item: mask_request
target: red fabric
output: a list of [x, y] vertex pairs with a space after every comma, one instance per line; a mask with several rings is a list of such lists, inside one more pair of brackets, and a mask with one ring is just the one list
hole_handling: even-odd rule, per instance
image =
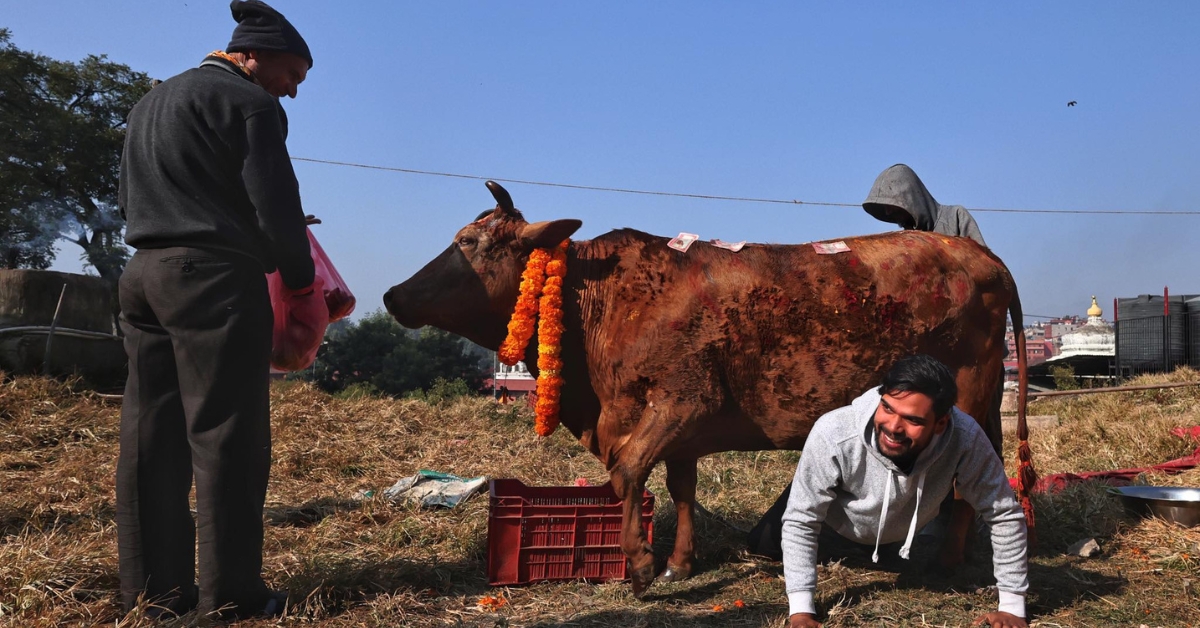
[[1171, 430], [1171, 434], [1172, 434], [1181, 438], [1194, 440], [1200, 443], [1200, 425], [1199, 425], [1188, 428], [1178, 427]]
[[[1171, 461], [1148, 467], [1082, 473], [1078, 474], [1062, 473], [1044, 477], [1038, 480], [1034, 486], [1034, 492], [1057, 492], [1072, 484], [1088, 480], [1095, 480], [1116, 486], [1127, 485], [1142, 472], [1157, 472], [1175, 474], [1200, 466], [1200, 447], [1197, 447], [1191, 454]], [[1171, 430], [1171, 434], [1187, 439], [1193, 439], [1200, 443], [1200, 425], [1187, 428], [1182, 427]], [[1016, 491], [1019, 478], [1010, 478], [1010, 483]]]
[[319, 244], [311, 230], [307, 229], [315, 270], [315, 276], [323, 280], [323, 292], [328, 311], [328, 322], [333, 322], [341, 319], [353, 312], [356, 304], [356, 299]]
[[287, 371], [301, 370], [311, 365], [321, 344], [329, 319], [329, 313], [324, 294], [322, 277], [317, 276], [311, 288], [295, 291], [287, 288], [279, 274], [275, 272], [267, 275], [269, 292], [274, 314], [273, 337], [271, 363], [276, 369]]

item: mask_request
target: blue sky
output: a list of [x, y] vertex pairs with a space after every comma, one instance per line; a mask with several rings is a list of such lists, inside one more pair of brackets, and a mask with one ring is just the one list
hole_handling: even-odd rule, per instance
[[[859, 203], [881, 170], [899, 161], [911, 165], [940, 202], [978, 208], [1200, 210], [1199, 46], [1200, 2], [921, 3], [545, 2], [350, 2], [275, 0], [310, 44], [316, 63], [295, 101], [287, 101], [293, 156], [495, 177], [704, 194]], [[1143, 293], [1200, 293], [1200, 217], [974, 213], [984, 235], [1016, 277], [1027, 313], [1082, 315], [1094, 293], [1110, 319], [1112, 298]], [[359, 299], [358, 315], [377, 308], [385, 289], [405, 279], [447, 246], [456, 230], [494, 202], [480, 181], [296, 163], [306, 210], [325, 220], [314, 231]], [[98, 52], [163, 80], [196, 64], [208, 51], [225, 46], [234, 25], [226, 2], [218, 0], [45, 1], [7, 4], [0, 19], [19, 47], [67, 60]], [[889, 230], [860, 209], [760, 204], [606, 193], [508, 184], [516, 203], [530, 219], [581, 218], [581, 239], [626, 226], [665, 236], [685, 231], [729, 241], [796, 243]], [[67, 245], [56, 268], [78, 271], [77, 251]]]

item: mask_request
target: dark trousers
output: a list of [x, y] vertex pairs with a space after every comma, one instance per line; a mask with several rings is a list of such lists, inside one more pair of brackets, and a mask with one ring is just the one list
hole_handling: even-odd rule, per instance
[[[129, 262], [120, 281], [121, 322], [130, 368], [122, 406], [116, 486], [120, 589], [124, 607], [132, 608], [141, 594], [159, 606], [181, 614], [198, 605], [204, 613], [224, 607], [239, 611], [262, 610], [269, 593], [261, 578], [264, 504], [270, 463], [269, 368], [273, 316], [262, 268], [250, 260], [189, 248], [139, 250]], [[194, 476], [196, 491], [195, 523], [189, 507], [189, 494]], [[196, 588], [197, 538], [199, 582]]]

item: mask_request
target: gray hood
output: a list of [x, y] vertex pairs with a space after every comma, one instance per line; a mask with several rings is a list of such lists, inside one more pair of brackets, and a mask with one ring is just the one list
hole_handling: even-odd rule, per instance
[[[922, 231], [928, 231], [953, 236], [971, 238], [983, 246], [987, 246], [974, 219], [964, 207], [956, 205], [942, 205], [937, 202], [914, 171], [905, 164], [896, 164], [883, 171], [877, 178], [863, 206], [868, 213], [879, 220]], [[899, 208], [912, 217], [912, 225], [906, 225], [894, 216], [888, 216], [888, 207]]]
[[913, 170], [905, 164], [896, 164], [883, 171], [877, 178], [867, 198], [863, 203], [864, 209], [870, 214], [881, 221], [895, 223], [896, 221], [887, 217], [881, 206], [890, 206], [902, 209], [912, 216], [917, 230], [926, 231], [933, 231], [939, 214], [940, 206]]

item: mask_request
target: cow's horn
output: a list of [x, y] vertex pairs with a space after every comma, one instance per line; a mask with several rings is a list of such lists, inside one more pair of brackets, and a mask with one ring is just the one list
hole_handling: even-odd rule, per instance
[[485, 184], [496, 200], [500, 208], [507, 212], [515, 211], [514, 205], [510, 195], [503, 187], [494, 181], [488, 180]]

